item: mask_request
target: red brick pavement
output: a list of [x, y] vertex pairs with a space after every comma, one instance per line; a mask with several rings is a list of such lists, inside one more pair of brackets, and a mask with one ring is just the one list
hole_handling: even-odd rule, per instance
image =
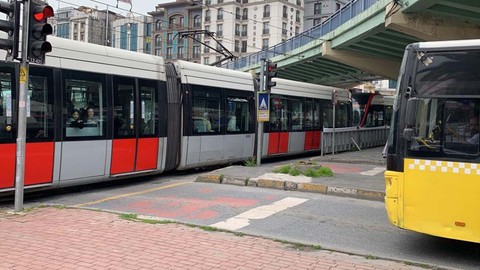
[[152, 224], [121, 219], [117, 214], [87, 210], [75, 209], [40, 208], [23, 215], [7, 215], [0, 213], [0, 269], [141, 269], [322, 269], [362, 270], [385, 269], [423, 269], [397, 262], [382, 260], [370, 260], [363, 257], [323, 250], [305, 251], [298, 250], [290, 245], [258, 237], [242, 236], [221, 232], [211, 232], [179, 224]]

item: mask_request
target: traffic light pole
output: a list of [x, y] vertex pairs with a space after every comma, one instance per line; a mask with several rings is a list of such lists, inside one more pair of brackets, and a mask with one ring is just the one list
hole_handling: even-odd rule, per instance
[[16, 167], [15, 190], [15, 212], [19, 212], [23, 211], [24, 193], [24, 180], [25, 164], [26, 136], [27, 114], [27, 89], [28, 85], [29, 63], [27, 59], [28, 47], [29, 25], [30, 16], [28, 16], [30, 8], [28, 0], [23, 0], [24, 6], [22, 45], [19, 84], [18, 107], [18, 125], [16, 145], [17, 152], [16, 153]]
[[[263, 122], [258, 121], [258, 115], [257, 118], [257, 146], [256, 161], [256, 165], [259, 166], [261, 165], [261, 156], [263, 145]], [[264, 58], [261, 59], [260, 74], [260, 83], [259, 92], [262, 93], [265, 91], [265, 82], [264, 77], [265, 63], [266, 63]], [[258, 93], [257, 92], [256, 99], [256, 103], [257, 115], [259, 112], [259, 103], [260, 103], [258, 99], [259, 97]]]

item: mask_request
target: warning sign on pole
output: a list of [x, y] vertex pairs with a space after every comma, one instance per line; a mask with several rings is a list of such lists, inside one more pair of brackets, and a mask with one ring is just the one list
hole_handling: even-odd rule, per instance
[[268, 122], [269, 120], [269, 110], [270, 112], [269, 103], [269, 94], [267, 93], [258, 93], [257, 103], [257, 121], [260, 122]]

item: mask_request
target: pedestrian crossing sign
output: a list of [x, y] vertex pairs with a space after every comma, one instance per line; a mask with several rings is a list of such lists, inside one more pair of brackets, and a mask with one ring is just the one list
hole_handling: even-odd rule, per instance
[[260, 122], [268, 122], [269, 120], [269, 94], [267, 93], [258, 93], [257, 97], [257, 121]]

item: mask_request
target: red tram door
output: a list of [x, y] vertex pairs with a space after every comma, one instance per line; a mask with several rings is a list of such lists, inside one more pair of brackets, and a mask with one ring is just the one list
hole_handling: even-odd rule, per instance
[[[24, 184], [26, 186], [51, 183], [53, 178], [54, 150], [54, 126], [53, 111], [54, 113], [52, 78], [51, 71], [44, 69], [39, 69], [31, 68], [28, 89], [27, 112], [27, 135], [25, 159]], [[0, 79], [2, 87], [0, 91], [0, 189], [12, 188], [15, 186], [17, 121], [16, 123], [16, 97], [17, 89], [13, 70], [9, 71], [1, 69], [0, 74]]]
[[268, 141], [268, 155], [283, 154], [288, 152], [288, 143], [289, 139], [288, 124], [287, 101], [285, 98], [274, 96], [272, 96], [271, 101], [272, 106], [270, 112], [270, 129]]
[[140, 171], [153, 170], [157, 168], [159, 139], [158, 138], [158, 100], [156, 84], [152, 81], [115, 77], [114, 80], [113, 96], [114, 108], [114, 133], [113, 137], [111, 167], [110, 173], [113, 175]]

